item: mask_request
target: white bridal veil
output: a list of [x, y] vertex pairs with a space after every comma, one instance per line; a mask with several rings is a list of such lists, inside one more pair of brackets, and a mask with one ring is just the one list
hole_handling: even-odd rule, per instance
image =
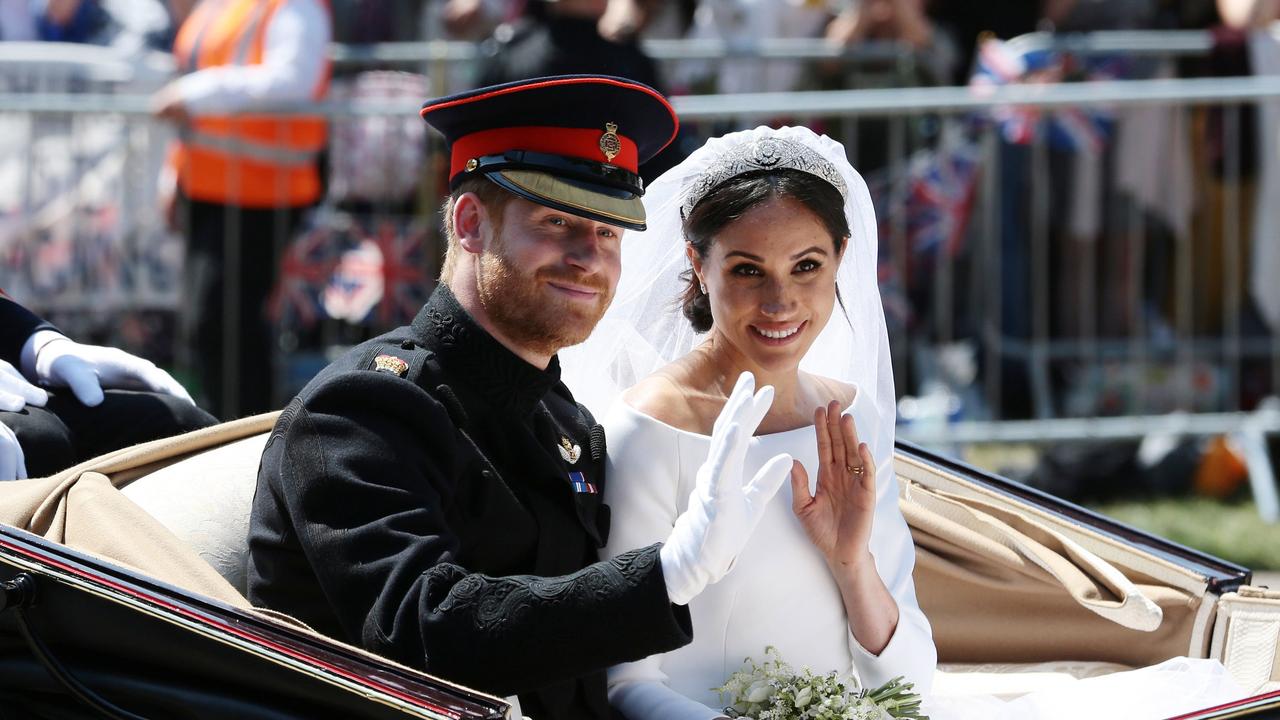
[[[836, 280], [845, 311], [837, 306], [829, 322], [801, 363], [802, 370], [854, 384], [877, 411], [876, 429], [858, 428], [880, 463], [892, 450], [895, 399], [887, 333], [877, 282], [877, 226], [866, 182], [849, 164], [842, 144], [803, 127], [768, 128], [764, 126], [712, 139], [677, 166], [662, 175], [648, 189], [644, 198], [648, 228], [645, 232], [627, 231], [622, 243], [622, 273], [615, 300], [587, 342], [559, 353], [563, 377], [576, 398], [598, 416], [603, 416], [622, 391], [659, 368], [686, 354], [706, 336], [695, 332], [681, 311], [680, 298], [684, 287], [680, 276], [688, 267], [679, 208], [695, 184], [708, 173], [715, 173], [731, 152], [751, 144], [768, 144], [771, 138], [790, 140], [815, 150], [839, 171], [847, 190], [845, 212], [851, 233]], [[784, 154], [773, 166], [789, 167]]]

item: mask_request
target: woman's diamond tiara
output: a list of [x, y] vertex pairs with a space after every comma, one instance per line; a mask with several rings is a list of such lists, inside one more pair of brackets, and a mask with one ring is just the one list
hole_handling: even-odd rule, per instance
[[691, 184], [681, 208], [681, 218], [687, 218], [694, 207], [712, 190], [733, 177], [749, 172], [764, 170], [793, 169], [813, 175], [830, 183], [847, 202], [847, 186], [835, 167], [815, 150], [801, 143], [789, 139], [766, 137], [736, 147], [727, 152]]

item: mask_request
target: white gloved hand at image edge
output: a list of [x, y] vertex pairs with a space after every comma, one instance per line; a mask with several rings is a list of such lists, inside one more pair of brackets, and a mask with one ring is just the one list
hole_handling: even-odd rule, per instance
[[25, 457], [20, 444], [13, 430], [6, 424], [0, 421], [0, 481], [5, 481], [17, 479], [26, 479]]
[[754, 377], [743, 372], [714, 425], [708, 457], [697, 473], [695, 487], [689, 498], [688, 508], [676, 520], [672, 531], [659, 553], [669, 598], [673, 604], [685, 605], [708, 585], [717, 581], [726, 574], [750, 537], [765, 508], [788, 476], [793, 460], [787, 453], [772, 457], [748, 482], [743, 469], [749, 442], [772, 403], [773, 389], [768, 386], [754, 393]]
[[28, 405], [43, 407], [49, 399], [46, 391], [30, 383], [13, 365], [6, 361], [0, 360], [0, 411], [18, 412]]
[[115, 348], [82, 344], [60, 337], [46, 343], [35, 352], [34, 369], [37, 380], [46, 387], [68, 387], [80, 402], [89, 407], [98, 406], [104, 399], [103, 389], [144, 390], [178, 397], [194, 404], [189, 394], [172, 376], [149, 361]]

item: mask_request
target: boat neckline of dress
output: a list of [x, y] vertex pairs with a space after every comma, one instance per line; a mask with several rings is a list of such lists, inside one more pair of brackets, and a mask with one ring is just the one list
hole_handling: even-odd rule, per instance
[[[632, 406], [624, 400], [619, 399], [617, 403], [630, 412], [674, 432], [705, 440], [710, 440], [712, 436], [680, 428], [660, 420]], [[751, 437], [752, 440], [777, 437], [808, 430], [812, 430], [815, 426], [812, 423], [796, 428], [770, 433], [756, 434]], [[854, 399], [842, 410], [842, 414], [850, 414], [858, 403], [863, 394], [855, 387]]]

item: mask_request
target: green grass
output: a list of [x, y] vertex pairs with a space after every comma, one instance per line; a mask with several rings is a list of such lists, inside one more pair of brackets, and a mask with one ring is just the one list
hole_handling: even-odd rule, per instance
[[1280, 569], [1280, 524], [1270, 525], [1262, 521], [1252, 501], [1220, 501], [1201, 498], [1159, 498], [1096, 505], [1090, 508], [1117, 520], [1185, 545], [1256, 570]]

